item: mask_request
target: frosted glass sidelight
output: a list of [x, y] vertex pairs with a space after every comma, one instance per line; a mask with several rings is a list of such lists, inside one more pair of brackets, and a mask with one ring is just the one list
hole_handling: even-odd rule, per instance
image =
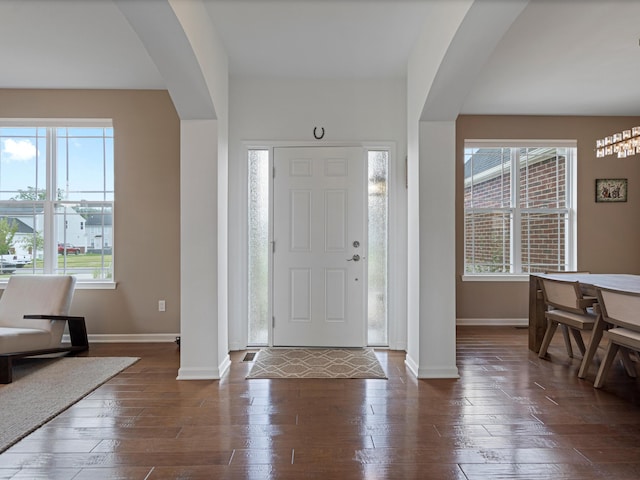
[[269, 311], [268, 297], [269, 267], [269, 150], [249, 150], [248, 161], [248, 254], [248, 345], [267, 345], [269, 340], [269, 325], [268, 321]]
[[388, 320], [387, 316], [388, 306], [387, 264], [388, 252], [388, 177], [389, 155], [388, 151], [368, 151], [368, 158], [368, 345], [388, 345]]

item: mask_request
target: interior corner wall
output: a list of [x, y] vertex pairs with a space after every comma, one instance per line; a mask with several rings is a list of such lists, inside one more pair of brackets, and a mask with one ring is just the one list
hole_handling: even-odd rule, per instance
[[228, 58], [221, 38], [212, 23], [205, 2], [201, 0], [187, 2], [168, 0], [171, 12], [167, 12], [167, 27], [177, 29], [186, 41], [162, 51], [158, 48], [166, 39], [161, 35], [162, 29], [146, 28], [145, 32], [153, 49], [155, 63], [160, 66], [181, 117], [181, 280], [182, 287], [181, 334], [181, 362], [178, 379], [219, 378], [229, 366], [228, 313], [228, 279], [229, 275], [228, 236], [228, 131], [229, 77]]
[[[225, 338], [220, 342], [221, 331], [218, 325], [226, 320], [219, 318], [218, 272], [219, 268], [218, 207], [220, 202], [217, 182], [218, 176], [218, 120], [182, 120], [181, 125], [181, 224], [180, 228], [181, 236], [180, 274], [182, 291], [180, 368], [177, 379], [218, 379], [224, 372], [220, 369], [228, 364], [228, 349]], [[222, 330], [223, 337], [226, 330]]]
[[[620, 159], [613, 157], [595, 158], [595, 140], [640, 124], [640, 117], [510, 116], [481, 116], [463, 115], [456, 120], [456, 276], [457, 318], [474, 319], [528, 319], [528, 282], [463, 282], [461, 278], [464, 270], [464, 139], [528, 139], [577, 140], [577, 269], [598, 273], [619, 273], [640, 274], [640, 182], [640, 160], [637, 156]], [[628, 201], [623, 203], [595, 203], [595, 180], [599, 178], [628, 178]]]
[[[220, 374], [226, 369], [230, 362], [229, 353], [230, 349], [229, 332], [229, 284], [230, 266], [229, 247], [228, 243], [229, 235], [229, 183], [228, 120], [228, 115], [217, 121], [217, 144], [218, 148], [217, 159], [217, 235], [217, 278], [218, 286], [217, 290], [218, 304], [217, 317], [218, 353], [217, 363]], [[224, 112], [228, 112], [228, 90], [224, 100]], [[190, 256], [190, 252], [183, 252], [186, 256]]]
[[[229, 159], [230, 211], [229, 258], [233, 259], [233, 267], [229, 272], [230, 349], [244, 348], [247, 336], [246, 267], [247, 172], [244, 142], [274, 142], [304, 142], [328, 146], [333, 142], [352, 142], [383, 141], [396, 143], [396, 177], [398, 185], [397, 211], [390, 214], [396, 216], [396, 232], [406, 232], [406, 191], [405, 187], [406, 125], [406, 83], [403, 79], [379, 80], [296, 80], [232, 78], [230, 83], [229, 146]], [[394, 298], [399, 318], [406, 318], [406, 270], [397, 275], [394, 287], [401, 292], [401, 298]], [[406, 329], [403, 324], [394, 334], [400, 337], [396, 346], [406, 346]], [[323, 140], [315, 140], [313, 133], [315, 127], [325, 129]], [[398, 264], [406, 265], [406, 260], [399, 260]], [[404, 255], [405, 250], [401, 244], [399, 250]]]
[[458, 378], [456, 361], [455, 270], [455, 189], [450, 185], [455, 177], [455, 121], [424, 121], [420, 123], [419, 156], [419, 179], [420, 183], [419, 198], [420, 206], [419, 219], [419, 228], [420, 328], [418, 333], [420, 341], [418, 372], [418, 378]]
[[[76, 289], [71, 314], [85, 316], [90, 337], [125, 338], [130, 335], [161, 335], [173, 339], [180, 331], [180, 281], [178, 273], [180, 268], [180, 121], [168, 92], [163, 90], [68, 90], [0, 89], [0, 118], [113, 118], [115, 140], [114, 145], [115, 204], [114, 209], [114, 278], [118, 284], [116, 289]], [[166, 312], [158, 312], [158, 302], [162, 298], [166, 303]]]
[[419, 356], [420, 352], [420, 244], [420, 194], [419, 141], [419, 124], [417, 120], [408, 124], [407, 189], [407, 251], [412, 253], [412, 261], [407, 264], [407, 351], [406, 364], [417, 378], [420, 360]]

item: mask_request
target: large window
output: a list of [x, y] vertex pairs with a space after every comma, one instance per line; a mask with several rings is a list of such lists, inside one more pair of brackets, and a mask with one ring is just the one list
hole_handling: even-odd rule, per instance
[[18, 274], [73, 274], [81, 281], [101, 281], [113, 279], [114, 129], [110, 120], [18, 120], [1, 120], [0, 125], [0, 278]]
[[576, 151], [575, 144], [552, 142], [533, 144], [510, 144], [506, 142], [465, 142], [464, 169], [464, 210], [465, 274], [525, 274], [553, 270], [563, 271], [575, 269], [575, 216], [573, 196], [573, 182]]

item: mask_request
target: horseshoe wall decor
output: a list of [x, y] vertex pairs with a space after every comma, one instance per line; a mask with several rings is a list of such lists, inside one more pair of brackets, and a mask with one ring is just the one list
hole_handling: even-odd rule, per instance
[[324, 127], [321, 127], [321, 134], [319, 135], [317, 135], [317, 127], [314, 127], [313, 134], [315, 139], [321, 139], [324, 137], [325, 131]]

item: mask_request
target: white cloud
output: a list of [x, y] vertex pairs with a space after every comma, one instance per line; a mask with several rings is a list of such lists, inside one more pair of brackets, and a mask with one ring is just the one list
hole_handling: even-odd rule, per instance
[[10, 138], [3, 141], [2, 154], [3, 161], [27, 161], [36, 157], [36, 146], [29, 140], [15, 140]]

